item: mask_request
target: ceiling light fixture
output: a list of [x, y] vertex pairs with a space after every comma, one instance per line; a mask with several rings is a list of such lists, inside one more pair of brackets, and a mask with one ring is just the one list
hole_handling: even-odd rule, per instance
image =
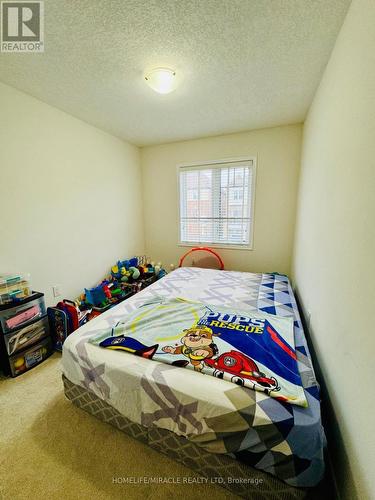
[[161, 94], [167, 94], [171, 92], [175, 89], [176, 83], [175, 71], [167, 68], [157, 68], [150, 71], [149, 73], [145, 75], [145, 79], [148, 85], [155, 91]]

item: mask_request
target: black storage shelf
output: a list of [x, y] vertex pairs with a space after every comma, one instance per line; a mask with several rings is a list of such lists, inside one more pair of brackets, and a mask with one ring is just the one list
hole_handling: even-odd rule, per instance
[[27, 371], [36, 366], [46, 359], [53, 351], [43, 293], [33, 292], [30, 296], [15, 303], [0, 305], [0, 368], [5, 375], [9, 375], [15, 377]]

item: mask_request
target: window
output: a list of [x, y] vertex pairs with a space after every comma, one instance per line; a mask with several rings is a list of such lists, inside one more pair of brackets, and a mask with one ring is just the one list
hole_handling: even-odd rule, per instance
[[255, 159], [239, 160], [221, 162], [211, 162], [199, 165], [185, 165], [179, 167], [180, 239], [180, 243], [189, 245], [206, 244], [221, 247], [233, 247], [252, 248], [253, 209], [255, 178]]

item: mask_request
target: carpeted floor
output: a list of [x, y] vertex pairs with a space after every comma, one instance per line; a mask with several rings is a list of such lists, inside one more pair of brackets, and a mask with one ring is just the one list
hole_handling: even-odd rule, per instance
[[116, 484], [112, 478], [135, 477], [197, 478], [195, 473], [160, 454], [109, 425], [105, 424], [75, 407], [64, 397], [59, 364], [59, 355], [55, 354], [45, 362], [17, 379], [0, 379], [0, 498], [16, 500], [32, 498], [45, 499], [91, 499], [158, 499], [203, 497], [218, 500], [236, 498], [233, 494], [214, 484]]

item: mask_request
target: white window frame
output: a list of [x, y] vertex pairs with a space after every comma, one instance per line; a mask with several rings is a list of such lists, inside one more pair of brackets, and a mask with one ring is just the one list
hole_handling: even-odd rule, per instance
[[[210, 246], [208, 247], [217, 248], [239, 250], [254, 250], [254, 236], [255, 214], [255, 201], [257, 156], [245, 156], [243, 157], [228, 158], [213, 160], [208, 160], [178, 164], [176, 168], [177, 178], [177, 189], [178, 211], [178, 246], [183, 247]], [[224, 163], [232, 164], [237, 162], [242, 163], [247, 162], [251, 163], [250, 167], [252, 170], [252, 181], [250, 186], [249, 184], [250, 208], [250, 219], [249, 244], [245, 245], [218, 243], [200, 242], [187, 242], [181, 241], [181, 229], [180, 225], [181, 221], [180, 196], [180, 172], [182, 168], [196, 167], [197, 169], [206, 167], [215, 168], [215, 164], [219, 168], [223, 166]]]

